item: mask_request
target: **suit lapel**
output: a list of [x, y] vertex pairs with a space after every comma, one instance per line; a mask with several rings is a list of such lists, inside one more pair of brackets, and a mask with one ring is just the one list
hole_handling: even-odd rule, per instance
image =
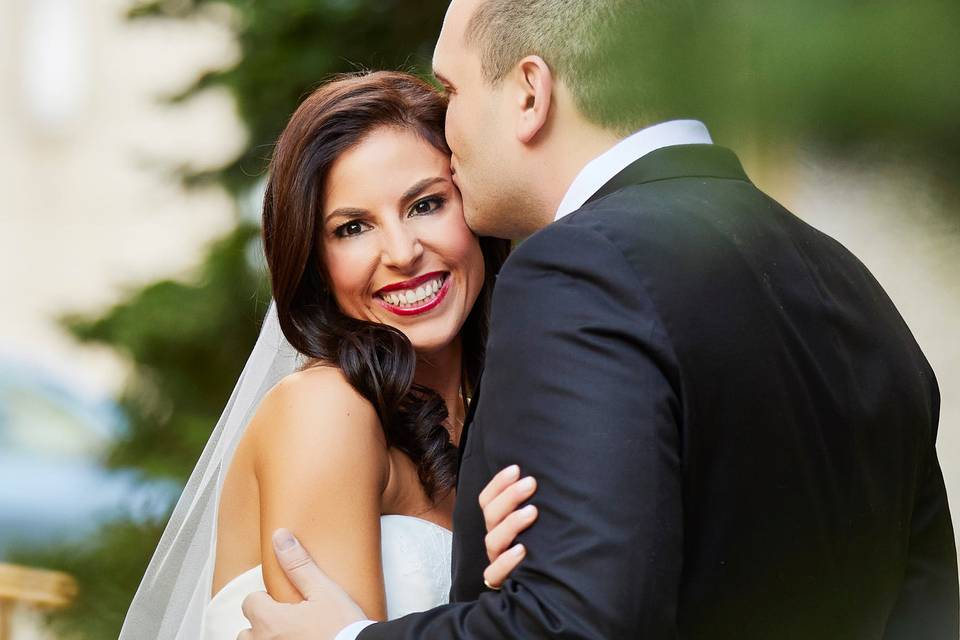
[[694, 144], [665, 147], [644, 155], [615, 176], [587, 201], [588, 204], [629, 186], [662, 180], [686, 177], [706, 177], [726, 179], [749, 180], [737, 156], [729, 149], [715, 145], [703, 144]]
[[[592, 202], [628, 186], [677, 177], [692, 177], [696, 176], [748, 180], [746, 175], [736, 155], [728, 149], [714, 145], [697, 144], [666, 147], [647, 154], [630, 165], [606, 184], [587, 201]], [[482, 373], [477, 382], [470, 405], [467, 412], [461, 434], [458, 455], [458, 474], [462, 464], [464, 453], [467, 447], [469, 434], [479, 402], [482, 377]]]

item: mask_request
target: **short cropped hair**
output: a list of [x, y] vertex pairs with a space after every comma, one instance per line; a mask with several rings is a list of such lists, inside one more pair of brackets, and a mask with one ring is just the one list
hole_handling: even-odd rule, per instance
[[544, 59], [555, 76], [563, 81], [571, 91], [581, 112], [594, 123], [624, 134], [634, 131], [660, 116], [652, 102], [643, 95], [643, 83], [636, 75], [636, 57], [641, 54], [633, 47], [644, 35], [635, 30], [642, 22], [639, 18], [644, 5], [655, 4], [645, 0], [485, 0], [475, 11], [468, 25], [465, 38], [467, 46], [477, 48], [480, 55], [484, 79], [493, 86], [502, 81], [522, 58], [529, 55], [538, 55]]

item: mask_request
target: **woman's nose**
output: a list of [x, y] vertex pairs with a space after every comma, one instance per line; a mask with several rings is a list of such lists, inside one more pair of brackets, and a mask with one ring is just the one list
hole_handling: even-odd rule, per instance
[[415, 268], [424, 251], [420, 240], [410, 227], [400, 224], [395, 228], [388, 231], [384, 236], [385, 240], [382, 253], [382, 260], [385, 265], [400, 271], [407, 271]]

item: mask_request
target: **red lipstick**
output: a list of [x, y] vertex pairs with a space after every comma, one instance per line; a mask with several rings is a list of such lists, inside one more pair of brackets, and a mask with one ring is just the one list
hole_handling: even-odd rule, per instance
[[429, 281], [445, 276], [446, 272], [440, 271], [425, 274], [409, 280], [389, 285], [382, 288], [375, 292], [375, 295], [382, 295], [382, 294], [399, 290], [414, 289]]
[[[375, 295], [376, 302], [389, 311], [397, 315], [406, 317], [424, 314], [439, 306], [445, 298], [451, 286], [451, 279], [447, 272], [433, 272], [416, 278], [384, 287], [377, 291]], [[390, 303], [382, 297], [382, 294], [400, 290], [414, 289], [422, 284], [436, 279], [443, 276], [443, 283], [434, 297], [414, 306], [401, 307]]]

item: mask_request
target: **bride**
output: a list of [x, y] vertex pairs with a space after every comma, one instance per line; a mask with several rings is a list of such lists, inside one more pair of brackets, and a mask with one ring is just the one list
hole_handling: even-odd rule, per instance
[[451, 525], [458, 465], [457, 446], [470, 398], [482, 368], [493, 280], [509, 250], [506, 241], [475, 237], [465, 223], [443, 133], [445, 102], [429, 85], [405, 73], [379, 72], [339, 77], [316, 90], [293, 115], [274, 150], [263, 213], [263, 237], [275, 303], [233, 395], [181, 497], [126, 618], [120, 638], [231, 640], [248, 625], [240, 609], [244, 597], [265, 589], [277, 600], [295, 602], [302, 599], [274, 558], [270, 536], [279, 526], [289, 527], [325, 571], [347, 590], [371, 620], [391, 619], [447, 602], [450, 576]]

